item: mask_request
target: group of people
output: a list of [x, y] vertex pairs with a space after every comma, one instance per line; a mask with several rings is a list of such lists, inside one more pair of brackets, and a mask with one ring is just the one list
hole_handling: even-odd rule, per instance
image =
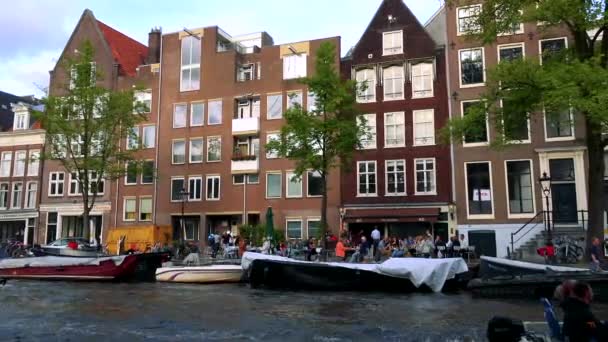
[[562, 285], [558, 286], [555, 292], [555, 296], [564, 314], [563, 325], [560, 332], [563, 338], [571, 342], [582, 341], [608, 341], [608, 325], [595, 317], [591, 310], [590, 305], [593, 299], [593, 291], [589, 284], [581, 281], [567, 280]]
[[236, 257], [241, 256], [244, 254], [247, 248], [247, 241], [239, 236], [233, 235], [229, 230], [221, 234], [214, 232], [216, 233], [210, 232], [208, 238], [208, 243], [211, 248], [212, 252], [212, 258], [216, 258], [221, 248], [224, 252], [225, 256], [228, 256], [228, 254], [235, 254]]

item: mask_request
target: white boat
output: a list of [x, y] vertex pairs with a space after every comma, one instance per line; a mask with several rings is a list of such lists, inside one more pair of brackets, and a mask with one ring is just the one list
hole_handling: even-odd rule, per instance
[[156, 269], [156, 280], [163, 282], [196, 283], [206, 284], [215, 283], [236, 283], [241, 281], [243, 270], [242, 265], [207, 265], [205, 266], [180, 266], [164, 267]]

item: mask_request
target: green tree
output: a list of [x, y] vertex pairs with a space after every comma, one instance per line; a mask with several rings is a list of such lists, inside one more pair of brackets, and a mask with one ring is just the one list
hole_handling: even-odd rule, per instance
[[[488, 118], [498, 133], [494, 146], [504, 146], [509, 144], [508, 133], [512, 125], [527, 119], [542, 119], [542, 111], [546, 111], [549, 119], [554, 119], [565, 111], [572, 110], [577, 120], [583, 120], [586, 130], [586, 144], [589, 162], [588, 178], [588, 218], [587, 243], [589, 247], [592, 237], [603, 237], [604, 190], [604, 149], [608, 144], [607, 132], [608, 118], [608, 6], [607, 0], [484, 0], [480, 14], [469, 22], [469, 28], [473, 30], [469, 38], [487, 44], [493, 43], [500, 33], [512, 31], [523, 22], [539, 23], [539, 30], [550, 30], [556, 26], [567, 30], [571, 36], [569, 47], [561, 52], [545, 52], [542, 64], [538, 58], [525, 58], [510, 62], [504, 61], [488, 71], [487, 89], [480, 104], [470, 110], [464, 118], [452, 120], [443, 133], [455, 141], [462, 141], [463, 137], [478, 134]], [[474, 3], [479, 1], [462, 1], [448, 0], [449, 5]], [[499, 104], [509, 102], [504, 108]]]
[[299, 82], [308, 86], [308, 91], [314, 93], [315, 105], [307, 109], [297, 104], [285, 112], [285, 123], [281, 130], [280, 139], [268, 142], [266, 148], [282, 157], [295, 161], [295, 176], [301, 179], [308, 170], [313, 170], [319, 173], [322, 185], [321, 222], [321, 231], [323, 236], [327, 229], [328, 178], [333, 169], [340, 166], [348, 168], [354, 151], [359, 147], [361, 138], [366, 134], [365, 121], [357, 119], [356, 98], [357, 84], [353, 80], [342, 80], [336, 67], [338, 63], [335, 44], [326, 42], [322, 44], [317, 51], [315, 64], [315, 74], [311, 77], [300, 79]]
[[67, 58], [63, 66], [69, 76], [67, 82], [58, 88], [57, 95], [53, 94], [44, 99], [45, 112], [36, 114], [46, 132], [46, 148], [41, 158], [59, 161], [68, 174], [76, 174], [83, 205], [83, 230], [89, 232], [89, 215], [103, 186], [103, 191], [110, 191], [109, 184], [105, 185], [103, 181], [112, 181], [124, 176], [127, 171], [125, 166], [128, 161], [136, 162], [134, 152], [138, 150], [139, 143], [133, 143], [130, 149], [121, 148], [120, 143], [128, 138], [134, 142], [139, 140], [133, 129], [143, 119], [144, 105], [140, 103], [134, 103], [134, 94], [132, 90], [124, 91], [107, 90], [97, 85], [102, 78], [102, 70], [96, 67], [94, 50], [89, 41], [82, 43], [75, 58]]

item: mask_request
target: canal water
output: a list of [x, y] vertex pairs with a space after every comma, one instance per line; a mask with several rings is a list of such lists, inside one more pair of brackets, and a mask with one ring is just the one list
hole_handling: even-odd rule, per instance
[[[197, 285], [152, 283], [118, 284], [17, 281], [10, 281], [4, 286], [0, 286], [0, 341], [274, 341], [484, 341], [487, 321], [495, 315], [509, 316], [529, 321], [543, 321], [542, 306], [534, 301], [473, 299], [469, 294], [404, 294], [297, 292], [251, 289], [245, 285]], [[601, 319], [608, 319], [608, 305], [594, 305], [594, 310]]]

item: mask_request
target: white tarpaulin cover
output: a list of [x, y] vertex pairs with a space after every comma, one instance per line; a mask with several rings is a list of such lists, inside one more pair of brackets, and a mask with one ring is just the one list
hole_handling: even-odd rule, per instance
[[507, 259], [485, 256], [481, 256], [480, 259], [485, 260], [489, 262], [509, 266], [521, 268], [525, 268], [533, 270], [547, 271], [559, 273], [566, 272], [589, 272], [588, 269], [569, 267], [558, 266], [543, 264], [539, 264]]
[[24, 258], [0, 259], [0, 269], [29, 267], [55, 267], [66, 266], [89, 265], [99, 265], [101, 261], [111, 260], [118, 266], [123, 262], [127, 255], [117, 256], [97, 258], [64, 257], [52, 256], [48, 256]]
[[419, 258], [391, 258], [380, 264], [345, 263], [333, 262], [321, 263], [296, 260], [284, 257], [247, 252], [243, 255], [242, 262], [242, 266], [244, 270], [249, 269], [251, 262], [257, 259], [270, 260], [292, 263], [319, 264], [373, 272], [388, 276], [409, 279], [417, 288], [424, 284], [435, 292], [440, 292], [444, 285], [446, 280], [455, 278], [456, 274], [467, 272], [468, 268], [465, 262], [462, 258], [431, 259]]

